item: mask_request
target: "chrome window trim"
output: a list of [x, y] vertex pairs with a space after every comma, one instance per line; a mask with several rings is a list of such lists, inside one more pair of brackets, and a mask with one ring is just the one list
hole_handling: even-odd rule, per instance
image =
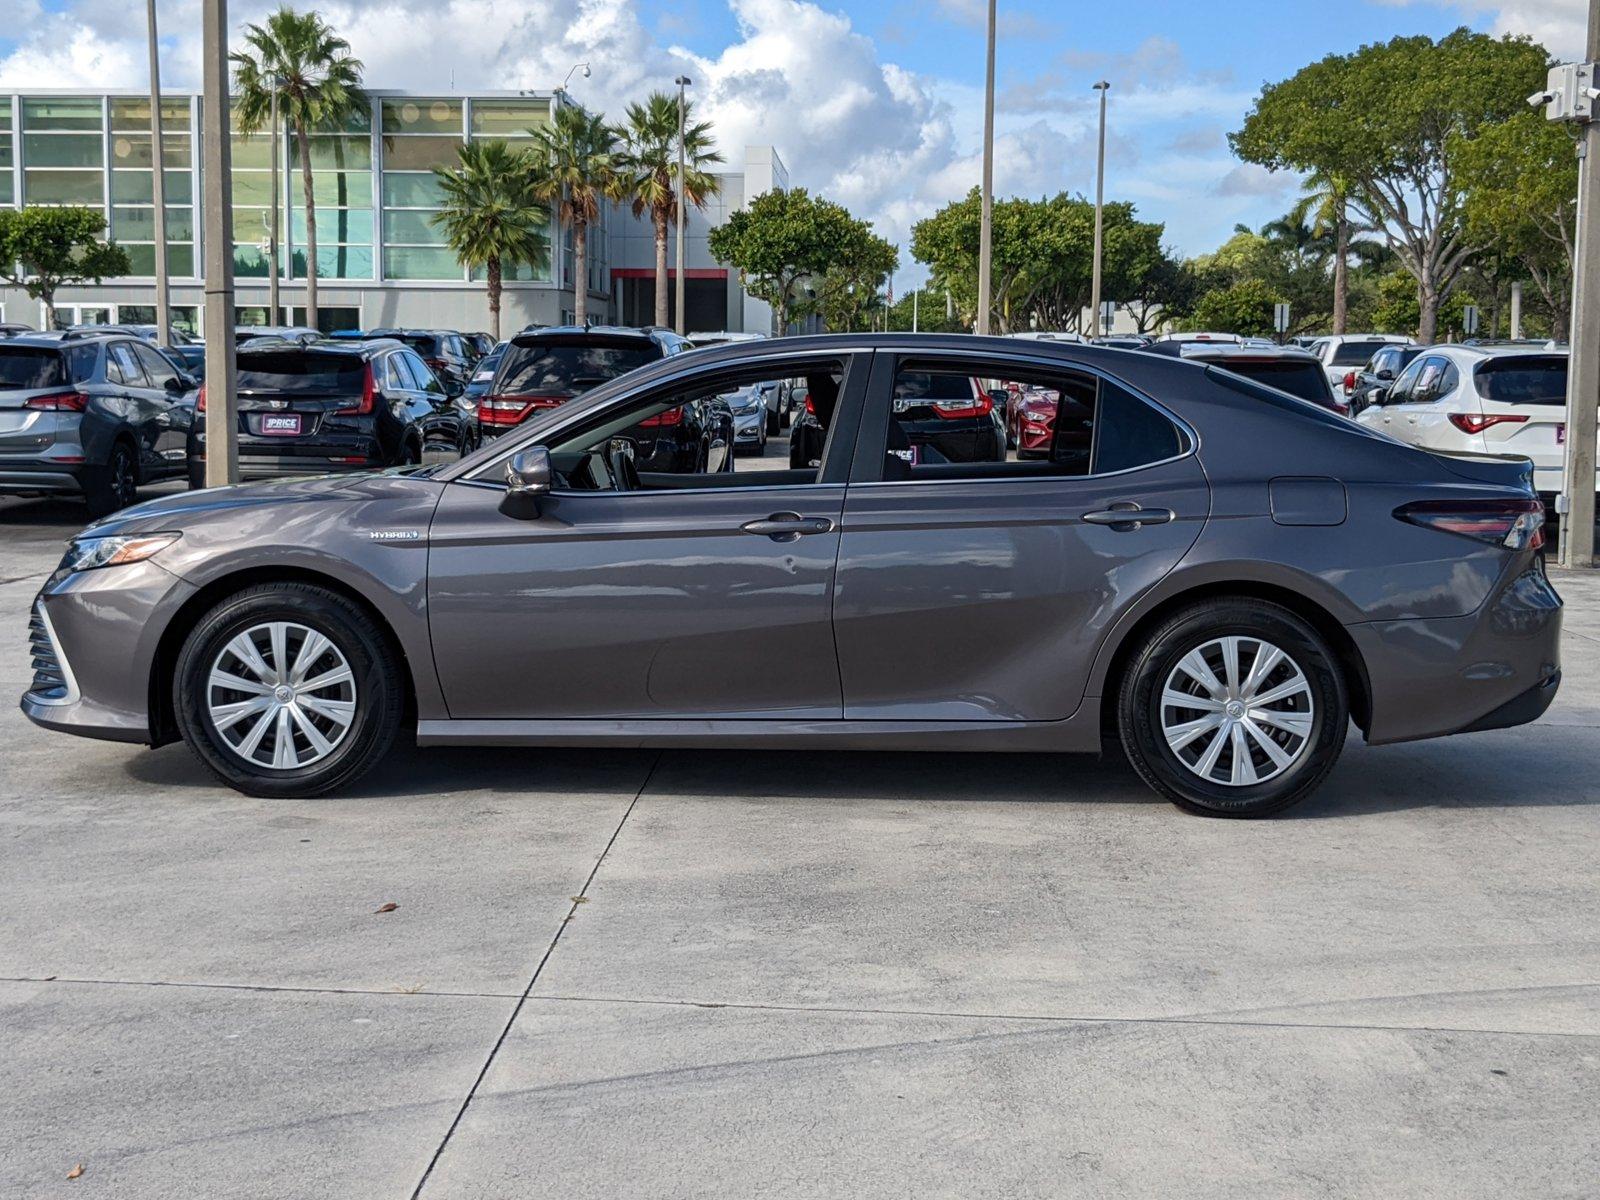
[[[677, 382], [697, 376], [716, 374], [728, 369], [742, 370], [744, 364], [733, 362], [710, 364], [695, 360], [699, 356], [687, 352], [666, 356], [656, 362], [664, 362], [674, 358], [686, 359], [682, 366], [644, 385], [649, 390], [671, 386]], [[873, 354], [873, 347], [843, 346], [796, 351], [790, 354], [775, 354], [758, 356], [780, 362], [834, 358]], [[503, 470], [506, 461], [526, 444], [539, 444], [524, 434], [502, 453], [467, 473], [450, 477], [446, 482], [483, 482], [482, 476], [498, 467]], [[557, 434], [587, 417], [588, 413], [577, 413], [565, 419], [559, 419], [541, 434], [541, 439]], [[620, 403], [638, 393], [627, 392], [615, 398]], [[666, 489], [686, 491], [722, 491], [728, 489], [712, 488], [708, 489]], [[515, 431], [500, 436], [502, 440], [510, 440], [516, 436]], [[749, 364], [752, 368], [760, 368], [760, 359], [752, 359]], [[564, 494], [587, 494], [582, 491]]]
[[47, 698], [30, 691], [26, 695], [29, 702], [43, 706], [58, 707], [77, 703], [81, 698], [81, 693], [73, 671], [52, 624], [42, 598], [35, 601], [35, 609], [40, 619], [61, 669], [66, 685], [66, 694], [57, 698]]

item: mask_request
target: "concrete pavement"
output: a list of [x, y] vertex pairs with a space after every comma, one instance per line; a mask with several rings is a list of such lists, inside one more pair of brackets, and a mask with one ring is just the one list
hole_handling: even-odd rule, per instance
[[[1565, 685], [1553, 711], [1533, 727], [1375, 750], [1354, 741], [1322, 794], [1271, 823], [1187, 819], [1112, 760], [926, 755], [400, 751], [352, 795], [313, 801], [255, 801], [214, 785], [180, 745], [152, 752], [47, 735], [0, 705], [0, 1197], [1049, 1196], [1593, 1196], [1600, 1176], [1600, 875], [1600, 578], [1566, 576]], [[71, 506], [0, 499], [1, 692], [13, 698], [26, 683], [25, 607], [79, 518]]]

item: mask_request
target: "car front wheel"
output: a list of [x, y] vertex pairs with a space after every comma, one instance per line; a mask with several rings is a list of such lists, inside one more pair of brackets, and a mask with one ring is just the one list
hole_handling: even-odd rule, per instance
[[344, 595], [310, 584], [285, 582], [252, 587], [223, 600], [202, 617], [184, 643], [176, 665], [176, 715], [183, 738], [204, 764], [223, 781], [246, 794], [273, 797], [313, 797], [347, 785], [365, 773], [389, 750], [400, 724], [405, 692], [397, 657], [372, 617]]
[[1245, 597], [1212, 599], [1182, 610], [1155, 628], [1135, 651], [1121, 682], [1118, 725], [1127, 757], [1146, 783], [1186, 811], [1213, 816], [1256, 817], [1278, 812], [1311, 794], [1327, 777], [1342, 750], [1349, 718], [1347, 689], [1335, 656], [1318, 632], [1290, 610], [1270, 602]]

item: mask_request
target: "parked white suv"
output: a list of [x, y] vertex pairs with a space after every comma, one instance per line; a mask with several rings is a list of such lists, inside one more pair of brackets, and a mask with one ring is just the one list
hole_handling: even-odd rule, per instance
[[1337, 395], [1344, 395], [1342, 388], [1347, 375], [1359, 372], [1377, 351], [1387, 344], [1413, 344], [1413, 339], [1399, 335], [1377, 334], [1347, 334], [1322, 337], [1309, 346], [1310, 352], [1322, 363], [1332, 387]]
[[1384, 394], [1358, 416], [1358, 421], [1418, 447], [1441, 452], [1519, 455], [1533, 460], [1536, 489], [1549, 505], [1563, 488], [1568, 357], [1566, 350], [1551, 351], [1536, 347], [1480, 347], [1448, 345], [1430, 348], [1411, 362]]

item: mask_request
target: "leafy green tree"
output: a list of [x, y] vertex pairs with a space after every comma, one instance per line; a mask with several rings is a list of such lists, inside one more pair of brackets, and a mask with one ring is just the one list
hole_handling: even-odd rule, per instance
[[793, 321], [816, 310], [816, 298], [803, 290], [804, 281], [821, 278], [853, 246], [861, 224], [840, 205], [812, 195], [803, 187], [785, 191], [773, 190], [761, 194], [709, 234], [709, 248], [716, 260], [738, 268], [742, 284], [750, 294], [772, 306], [779, 335], [785, 334]]
[[1244, 278], [1224, 288], [1209, 291], [1199, 299], [1185, 324], [1189, 329], [1236, 333], [1243, 336], [1272, 336], [1275, 329], [1275, 305], [1282, 302], [1282, 297], [1260, 279]]
[[1347, 331], [1349, 318], [1350, 260], [1353, 252], [1365, 259], [1374, 243], [1353, 239], [1380, 232], [1375, 227], [1351, 216], [1351, 184], [1339, 175], [1315, 169], [1303, 182], [1301, 196], [1287, 217], [1288, 221], [1308, 226], [1313, 234], [1320, 238], [1332, 238], [1332, 280], [1331, 333], [1342, 334]]
[[947, 308], [944, 289], [926, 285], [918, 289], [910, 289], [902, 291], [885, 313], [886, 328], [898, 331], [910, 331], [914, 325], [922, 332], [970, 332], [971, 323], [963, 324], [959, 313]]
[[1491, 246], [1521, 266], [1538, 289], [1551, 320], [1554, 336], [1565, 338], [1570, 318], [1571, 279], [1575, 253], [1578, 163], [1571, 134], [1564, 127], [1548, 121], [1538, 112], [1522, 112], [1504, 121], [1482, 127], [1475, 137], [1456, 136], [1450, 143], [1459, 198], [1469, 233], [1480, 243]]
[[866, 222], [856, 221], [856, 226], [840, 247], [834, 259], [816, 281], [816, 302], [827, 329], [834, 331], [854, 331], [865, 323], [864, 318], [886, 306], [883, 290], [888, 279], [899, 264], [899, 249], [874, 233]]
[[54, 296], [60, 287], [130, 274], [131, 266], [125, 249], [101, 237], [107, 223], [99, 210], [77, 207], [35, 207], [19, 209], [0, 208], [0, 278], [24, 289], [30, 298], [44, 302], [47, 327], [56, 327]]
[[[676, 219], [679, 200], [678, 175], [679, 101], [667, 92], [652, 93], [643, 104], [630, 103], [622, 129], [622, 168], [626, 181], [626, 194], [635, 218], [650, 214], [655, 237], [655, 324], [664, 326], [669, 324], [667, 258], [668, 228]], [[683, 195], [694, 208], [702, 210], [721, 184], [710, 168], [725, 161], [714, 148], [710, 122], [693, 122], [693, 103], [686, 100], [684, 118], [684, 162]]]
[[1137, 332], [1148, 333], [1163, 322], [1184, 318], [1191, 313], [1200, 296], [1208, 290], [1204, 276], [1193, 264], [1180, 261], [1169, 251], [1163, 250], [1160, 258], [1132, 283], [1131, 287], [1126, 293], [1125, 307], [1134, 320]]
[[318, 12], [299, 13], [285, 5], [269, 16], [264, 25], [248, 24], [243, 37], [251, 51], [233, 53], [233, 111], [240, 131], [249, 134], [263, 129], [270, 120], [273, 92], [277, 93], [280, 116], [294, 135], [300, 167], [306, 226], [305, 276], [307, 325], [317, 327], [318, 291], [317, 231], [309, 134], [312, 130], [342, 129], [351, 116], [370, 112], [366, 98], [360, 89], [363, 64], [350, 54], [350, 44], [331, 29]]
[[1494, 38], [1462, 28], [1436, 41], [1426, 36], [1400, 37], [1346, 54], [1333, 54], [1300, 70], [1288, 80], [1265, 87], [1231, 143], [1240, 158], [1272, 168], [1316, 172], [1349, 185], [1352, 208], [1361, 220], [1379, 229], [1417, 283], [1419, 312], [1418, 336], [1426, 343], [1434, 340], [1441, 308], [1474, 246], [1464, 227], [1449, 148], [1451, 136], [1473, 136], [1486, 125], [1523, 111], [1525, 97], [1544, 81], [1548, 58], [1544, 50], [1523, 37]]
[[588, 274], [587, 235], [589, 226], [598, 218], [602, 199], [622, 200], [628, 183], [618, 133], [601, 118], [571, 105], [558, 107], [551, 122], [529, 131], [535, 140], [531, 153], [531, 180], [535, 196], [545, 203], [556, 203], [560, 221], [571, 229], [573, 237], [574, 293], [574, 320], [580, 326], [587, 323]]
[[486, 272], [490, 333], [499, 340], [504, 263], [542, 267], [548, 260], [548, 208], [534, 193], [530, 165], [525, 151], [511, 151], [503, 140], [469, 142], [457, 147], [458, 163], [455, 168], [434, 167], [434, 174], [443, 197], [443, 206], [430, 220], [444, 231], [447, 242], [465, 267]]
[[[1389, 273], [1378, 282], [1376, 301], [1373, 311], [1373, 326], [1375, 331], [1416, 336], [1421, 319], [1421, 307], [1412, 276], [1403, 268]], [[1475, 301], [1465, 290], [1455, 289], [1437, 312], [1437, 328], [1448, 334], [1464, 328], [1464, 308]]]

